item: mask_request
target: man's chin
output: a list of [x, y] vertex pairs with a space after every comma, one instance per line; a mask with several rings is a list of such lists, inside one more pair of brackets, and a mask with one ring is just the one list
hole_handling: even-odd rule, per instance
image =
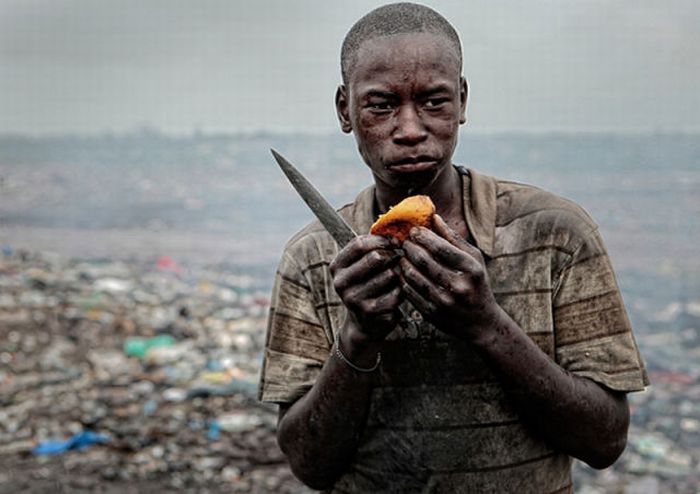
[[388, 183], [393, 187], [402, 190], [408, 195], [419, 194], [429, 188], [435, 181], [443, 167], [438, 164], [423, 167], [417, 166], [412, 168], [406, 167], [395, 169], [388, 168], [387, 173]]
[[404, 171], [392, 173], [389, 169], [389, 183], [392, 187], [400, 190], [407, 195], [413, 195], [418, 194], [430, 187], [435, 181], [439, 171], [438, 167], [431, 167], [429, 168], [416, 170], [409, 172]]

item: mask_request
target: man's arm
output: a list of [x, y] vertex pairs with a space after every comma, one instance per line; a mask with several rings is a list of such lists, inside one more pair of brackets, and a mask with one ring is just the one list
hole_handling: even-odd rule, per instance
[[416, 307], [440, 329], [469, 342], [482, 354], [506, 390], [523, 420], [537, 434], [554, 447], [597, 468], [605, 468], [614, 462], [624, 449], [629, 421], [629, 412], [625, 395], [607, 389], [588, 379], [568, 373], [542, 352], [496, 302], [490, 287], [483, 259], [480, 252], [453, 232], [440, 217], [436, 216], [433, 232], [424, 228], [414, 229], [410, 238], [403, 246], [407, 258], [401, 260], [404, 292]]
[[[331, 353], [314, 385], [309, 392], [292, 405], [281, 407], [277, 437], [281, 448], [288, 458], [292, 469], [299, 479], [311, 487], [319, 490], [330, 488], [348, 465], [356, 451], [366, 420], [370, 395], [372, 387], [372, 375], [355, 371]], [[362, 362], [359, 354], [352, 355], [346, 354], [354, 362]], [[376, 360], [376, 351], [366, 351], [368, 356], [373, 353]]]
[[605, 468], [613, 464], [625, 448], [629, 423], [629, 410], [625, 393], [612, 391], [587, 378], [574, 375], [564, 370], [548, 357], [501, 308], [501, 317], [497, 320], [489, 333], [484, 332], [472, 341], [501, 382], [523, 420], [537, 434], [555, 448], [581, 460], [595, 468]]
[[[295, 474], [310, 487], [322, 489], [331, 487], [349, 464], [357, 449], [366, 422], [374, 373], [357, 371], [337, 356], [335, 345], [310, 391], [292, 405], [280, 407], [277, 438], [281, 448], [286, 455]], [[402, 300], [398, 276], [394, 271], [397, 258], [391, 249], [391, 243], [385, 238], [374, 236], [362, 236], [354, 240], [341, 251], [331, 265], [335, 288], [348, 310], [348, 317], [339, 331], [341, 353], [356, 366], [365, 369], [374, 368], [384, 338], [396, 325], [399, 305]]]

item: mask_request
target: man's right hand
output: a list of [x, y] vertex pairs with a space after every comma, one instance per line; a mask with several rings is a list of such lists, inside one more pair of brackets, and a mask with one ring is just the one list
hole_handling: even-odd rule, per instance
[[[292, 471], [308, 485], [319, 490], [330, 489], [351, 463], [366, 424], [375, 373], [355, 371], [342, 358], [328, 358], [312, 388], [291, 406], [281, 406], [277, 435], [280, 446], [289, 459]], [[339, 330], [341, 353], [355, 365], [365, 369], [371, 369], [377, 364], [377, 355], [385, 338], [395, 327], [399, 319], [398, 308], [402, 300], [399, 275], [395, 271], [399, 258], [390, 240], [380, 236], [364, 235], [354, 239], [340, 251], [329, 267], [334, 281], [334, 287], [348, 310], [348, 317]]]
[[334, 282], [334, 288], [349, 311], [349, 320], [346, 320], [343, 330], [344, 347], [365, 343], [371, 345], [380, 343], [395, 327], [399, 320], [398, 307], [404, 298], [400, 286], [400, 277], [394, 270], [400, 258], [389, 239], [374, 235], [363, 235], [354, 239], [341, 250], [329, 266]]

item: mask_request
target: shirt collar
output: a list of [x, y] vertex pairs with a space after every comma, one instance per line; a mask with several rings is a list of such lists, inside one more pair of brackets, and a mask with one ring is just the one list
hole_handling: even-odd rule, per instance
[[[462, 197], [466, 223], [475, 241], [477, 247], [487, 256], [492, 257], [494, 250], [495, 224], [496, 218], [496, 181], [491, 177], [478, 173], [473, 170], [459, 167], [462, 180], [463, 193]], [[373, 184], [360, 192], [355, 201], [355, 206], [350, 222], [359, 234], [369, 232], [371, 226], [375, 220], [373, 212], [375, 188]]]
[[496, 181], [491, 177], [476, 172], [469, 168], [466, 174], [462, 173], [463, 193], [463, 202], [466, 220], [468, 228], [475, 240], [477, 247], [486, 255], [492, 258], [494, 251], [496, 212]]

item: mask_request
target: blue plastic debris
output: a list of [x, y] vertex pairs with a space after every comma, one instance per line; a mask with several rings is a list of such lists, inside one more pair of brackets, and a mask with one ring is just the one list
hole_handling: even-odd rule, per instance
[[219, 441], [221, 434], [221, 427], [217, 421], [213, 421], [209, 423], [209, 427], [207, 433], [207, 438], [211, 441]]
[[53, 440], [43, 442], [36, 446], [32, 451], [34, 455], [52, 455], [61, 454], [69, 450], [80, 450], [96, 444], [106, 443], [110, 440], [108, 436], [90, 431], [81, 431], [69, 439], [61, 441]]

